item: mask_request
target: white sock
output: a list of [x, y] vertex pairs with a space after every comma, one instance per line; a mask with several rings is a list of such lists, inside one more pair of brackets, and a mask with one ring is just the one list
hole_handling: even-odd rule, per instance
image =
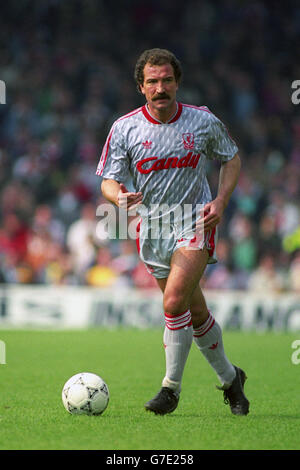
[[215, 320], [213, 316], [209, 313], [208, 319], [199, 328], [193, 329], [193, 337], [194, 341], [209, 363], [215, 371], [221, 383], [224, 388], [229, 387], [236, 375], [235, 369], [226, 356], [224, 349], [222, 337], [222, 331], [220, 325]]
[[185, 365], [191, 346], [193, 339], [193, 331], [192, 327], [191, 314], [189, 310], [176, 316], [172, 316], [165, 314], [165, 327], [163, 339], [165, 348], [166, 366], [166, 374], [162, 382], [162, 386], [170, 388], [179, 394], [181, 390], [181, 385], [182, 377]]

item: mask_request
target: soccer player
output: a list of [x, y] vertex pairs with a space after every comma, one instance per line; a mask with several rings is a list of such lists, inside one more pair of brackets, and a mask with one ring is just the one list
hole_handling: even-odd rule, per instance
[[[193, 340], [217, 374], [225, 403], [229, 403], [232, 414], [245, 415], [249, 412], [249, 402], [244, 394], [245, 372], [231, 363], [225, 354], [220, 326], [208, 309], [199, 282], [207, 264], [215, 262], [216, 229], [238, 180], [240, 165], [237, 146], [228, 133], [223, 123], [205, 106], [198, 107], [177, 102], [176, 96], [182, 73], [180, 63], [171, 51], [156, 48], [144, 51], [136, 62], [135, 75], [138, 90], [145, 96], [146, 104], [115, 121], [105, 143], [96, 173], [103, 177], [101, 189], [105, 198], [119, 207], [130, 210], [136, 207], [141, 217], [137, 242], [140, 257], [162, 290], [165, 326], [163, 339], [166, 359], [166, 369], [161, 388], [155, 397], [145, 404], [145, 409], [158, 414], [165, 414], [174, 411], [178, 405], [184, 368]], [[206, 176], [205, 165], [207, 158], [220, 160], [219, 188], [216, 198], [212, 199]], [[136, 191], [128, 191], [124, 184], [130, 173]]]

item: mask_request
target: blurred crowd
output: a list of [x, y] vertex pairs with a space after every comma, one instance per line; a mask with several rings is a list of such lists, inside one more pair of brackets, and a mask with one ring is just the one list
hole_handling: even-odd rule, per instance
[[[100, 193], [101, 179], [94, 174], [111, 123], [118, 117], [143, 104], [143, 99], [136, 91], [133, 74], [136, 59], [145, 48], [162, 47], [172, 50], [183, 63], [183, 79], [177, 98], [182, 102], [208, 106], [227, 126], [238, 145], [242, 163], [240, 179], [219, 229], [218, 263], [207, 268], [202, 284], [209, 289], [245, 289], [300, 292], [300, 107], [291, 102], [291, 83], [300, 78], [300, 50], [296, 45], [300, 35], [300, 8], [298, 2], [229, 1], [187, 0], [184, 4], [170, 0], [128, 1], [80, 0], [63, 1], [57, 0], [12, 0], [1, 5], [0, 34], [0, 79], [6, 83], [6, 104], [0, 104], [0, 283], [10, 283], [90, 285], [95, 287], [128, 286], [156, 288], [156, 283], [139, 261], [134, 240], [102, 239], [96, 210], [104, 201]], [[217, 191], [219, 168], [213, 161], [208, 167], [208, 177], [214, 196]]]

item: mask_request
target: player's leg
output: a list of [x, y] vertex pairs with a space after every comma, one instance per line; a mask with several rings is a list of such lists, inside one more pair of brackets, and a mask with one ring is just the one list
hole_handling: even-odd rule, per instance
[[[229, 402], [231, 410], [234, 414], [247, 414], [249, 409], [249, 403], [243, 392], [244, 383], [246, 379], [245, 372], [230, 363], [226, 355], [224, 349], [221, 327], [208, 310], [206, 302], [199, 283], [195, 288], [190, 299], [189, 309], [192, 317], [193, 331], [193, 338], [195, 343], [216, 373], [223, 387], [219, 388], [224, 390], [224, 396], [225, 402]], [[172, 346], [166, 349], [167, 375], [168, 375], [168, 360], [172, 363], [173, 359]], [[158, 285], [164, 293], [167, 285], [167, 279], [158, 279]], [[165, 331], [168, 331], [166, 326]]]
[[[213, 369], [214, 369], [223, 387], [228, 387], [233, 381], [236, 375], [235, 368], [228, 359], [225, 353], [224, 348], [222, 334], [222, 330], [219, 324], [208, 310], [202, 291], [199, 285], [195, 289], [191, 298], [190, 309], [192, 313], [193, 323], [193, 338], [195, 343]], [[203, 315], [204, 311], [206, 319], [202, 322]]]
[[[208, 255], [207, 250], [190, 250], [185, 247], [176, 250], [172, 256], [170, 273], [168, 277], [164, 291], [163, 300], [166, 324], [164, 335], [164, 340], [166, 356], [166, 372], [163, 382], [163, 386], [171, 388], [180, 394], [181, 388], [181, 382], [184, 368], [189, 353], [193, 338], [192, 315], [190, 309], [190, 301], [195, 288], [198, 285], [207, 263]], [[205, 319], [205, 311], [203, 314], [203, 322]]]
[[[246, 378], [245, 372], [241, 369], [233, 365], [228, 359], [225, 353], [223, 344], [222, 331], [221, 327], [208, 310], [206, 304], [202, 291], [199, 285], [194, 290], [191, 300], [190, 309], [192, 313], [193, 323], [193, 333], [194, 341], [208, 362], [215, 371], [222, 385], [218, 388], [224, 391], [224, 402], [230, 405], [232, 414], [241, 415], [246, 415], [249, 411], [249, 402], [244, 393], [244, 385]], [[205, 312], [204, 316], [208, 315], [206, 320], [202, 323], [203, 312]]]
[[163, 340], [164, 340], [166, 363], [166, 371], [165, 376], [162, 382], [162, 389], [157, 395], [145, 405], [146, 409], [162, 414], [168, 413], [174, 410], [178, 403], [183, 372], [193, 339], [193, 334], [192, 319], [190, 309], [190, 298], [203, 273], [207, 262], [208, 256], [206, 249], [202, 250], [189, 250], [184, 247], [177, 250], [172, 255], [170, 272], [167, 280], [157, 280], [164, 293], [165, 328]]
[[[188, 307], [191, 314], [193, 329], [193, 338], [195, 343], [204, 356], [215, 371], [222, 385], [226, 387], [226, 384], [231, 384], [236, 374], [234, 367], [230, 362], [227, 357], [224, 350], [221, 327], [208, 310], [206, 302], [199, 284], [197, 284], [191, 296]], [[157, 280], [161, 290], [165, 293], [167, 283], [167, 279]], [[165, 337], [170, 335], [167, 325], [165, 328]], [[169, 358], [172, 364], [172, 348], [169, 348], [169, 350], [171, 357]], [[167, 387], [167, 378], [164, 383]], [[165, 346], [168, 341], [164, 341]], [[176, 315], [175, 320], [176, 322], [177, 316]]]

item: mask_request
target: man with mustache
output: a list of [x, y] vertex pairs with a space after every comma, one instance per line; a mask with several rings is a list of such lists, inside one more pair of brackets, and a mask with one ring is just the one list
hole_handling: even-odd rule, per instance
[[[231, 412], [237, 415], [246, 415], [249, 410], [249, 402], [244, 394], [245, 372], [230, 362], [224, 351], [221, 327], [208, 309], [199, 283], [207, 264], [216, 262], [216, 229], [238, 180], [240, 161], [236, 144], [230, 137], [223, 123], [205, 106], [196, 107], [178, 102], [176, 96], [182, 73], [180, 62], [171, 52], [163, 49], [151, 49], [144, 52], [138, 60], [135, 69], [135, 78], [138, 90], [146, 99], [145, 105], [118, 119], [113, 125], [105, 143], [96, 173], [104, 177], [101, 186], [103, 195], [117, 206], [130, 210], [137, 208], [141, 216], [137, 243], [140, 257], [156, 280], [163, 293], [163, 303], [165, 324], [164, 339], [166, 369], [161, 388], [155, 397], [144, 405], [146, 409], [157, 414], [171, 413], [178, 405], [184, 368], [193, 340], [217, 374], [225, 402], [230, 404]], [[206, 177], [205, 164], [207, 159], [218, 159], [221, 164], [218, 193], [213, 201]], [[128, 191], [124, 184], [130, 173], [136, 191]], [[150, 229], [154, 221], [159, 221], [155, 235]], [[189, 207], [188, 217], [181, 209]], [[166, 225], [171, 228], [164, 237]]]

